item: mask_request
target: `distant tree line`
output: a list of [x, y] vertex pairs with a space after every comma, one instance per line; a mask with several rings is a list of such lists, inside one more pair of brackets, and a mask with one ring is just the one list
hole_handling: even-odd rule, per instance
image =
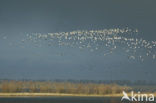
[[63, 81], [40, 81], [22, 80], [1, 80], [0, 83], [0, 92], [7, 93], [21, 93], [25, 92], [34, 93], [60, 93], [77, 94], [95, 94], [99, 95], [110, 94], [122, 93], [123, 90], [129, 91], [132, 89], [130, 88], [131, 87], [118, 85], [114, 83], [105, 84], [103, 83], [85, 82], [81, 82]]
[[[140, 80], [133, 81], [129, 80], [75, 80], [71, 79], [65, 80], [60, 79], [56, 79], [54, 80], [49, 80], [51, 82], [59, 82], [57, 83], [61, 82], [65, 82], [78, 83], [87, 83], [102, 84], [110, 84], [125, 85], [129, 86], [138, 85], [154, 85], [155, 87], [156, 83], [156, 82], [151, 80], [152, 81]], [[7, 79], [0, 79], [0, 82], [5, 81], [11, 81], [13, 80]], [[33, 80], [29, 80], [26, 79], [22, 80], [19, 81], [33, 81]], [[41, 82], [46, 81], [48, 81], [46, 80], [34, 80], [36, 81], [41, 81], [39, 82], [43, 81]]]

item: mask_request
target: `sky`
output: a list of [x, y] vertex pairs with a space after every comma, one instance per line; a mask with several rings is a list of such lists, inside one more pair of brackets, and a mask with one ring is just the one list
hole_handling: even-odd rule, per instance
[[[45, 34], [47, 33], [68, 32], [78, 30], [98, 30], [116, 28], [125, 28], [127, 27], [135, 30], [136, 28], [139, 32], [137, 37], [142, 38], [148, 41], [155, 41], [156, 37], [155, 31], [156, 23], [156, 11], [155, 0], [87, 0], [0, 0], [0, 79], [43, 79], [47, 80], [56, 79], [71, 79], [106, 80], [146, 80], [151, 81], [156, 77], [155, 72], [156, 62], [155, 60], [147, 59], [146, 61], [142, 62], [135, 60], [129, 60], [121, 50], [117, 51], [111, 55], [105, 56], [101, 56], [100, 51], [92, 53], [86, 50], [81, 50], [77, 48], [73, 48], [53, 46], [49, 46], [46, 40], [41, 40], [41, 42], [34, 43], [26, 39], [26, 34], [37, 33]], [[35, 45], [41, 45], [41, 48]], [[24, 39], [24, 43], [21, 41]]]

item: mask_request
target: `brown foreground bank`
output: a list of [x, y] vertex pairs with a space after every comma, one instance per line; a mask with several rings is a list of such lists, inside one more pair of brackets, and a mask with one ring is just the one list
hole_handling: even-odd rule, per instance
[[73, 96], [88, 97], [120, 97], [122, 96], [121, 92], [120, 94], [113, 94], [105, 95], [101, 95], [87, 94], [89, 95], [85, 94], [72, 94], [58, 93], [0, 93], [0, 97], [28, 97], [26, 96], [31, 97], [46, 96]]

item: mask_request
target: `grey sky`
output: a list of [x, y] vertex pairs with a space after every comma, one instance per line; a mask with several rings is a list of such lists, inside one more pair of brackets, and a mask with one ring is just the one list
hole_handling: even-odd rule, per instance
[[[77, 49], [71, 49], [54, 47], [50, 47], [45, 44], [40, 48], [35, 47], [31, 42], [20, 44], [20, 38], [23, 38], [23, 33], [30, 33], [35, 32], [40, 33], [57, 32], [77, 30], [92, 30], [90, 29], [98, 30], [96, 29], [122, 28], [127, 27], [136, 29], [136, 28], [140, 31], [139, 36], [147, 40], [154, 40], [155, 42], [156, 36], [155, 32], [156, 22], [156, 5], [155, 7], [156, 1], [154, 0], [0, 0], [0, 78], [19, 79], [84, 79], [94, 79], [98, 80], [100, 79], [104, 80], [117, 79], [126, 79], [135, 80], [139, 79], [148, 80], [152, 80], [156, 77], [155, 75], [156, 71], [155, 68], [156, 64], [155, 61], [146, 61], [145, 63], [129, 60], [121, 53], [114, 53], [113, 55], [107, 56], [104, 58], [99, 55], [95, 55], [89, 52], [85, 51], [83, 52]], [[11, 47], [9, 43], [14, 43]], [[6, 35], [7, 39], [3, 39]]]

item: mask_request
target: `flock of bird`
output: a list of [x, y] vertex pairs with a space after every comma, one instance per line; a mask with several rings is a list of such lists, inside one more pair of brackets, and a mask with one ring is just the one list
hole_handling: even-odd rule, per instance
[[[135, 30], [127, 28], [119, 29], [121, 28], [116, 28], [112, 29], [94, 30], [80, 30], [68, 32], [48, 33], [47, 34], [35, 33], [27, 34], [27, 40], [30, 40], [34, 42], [34, 43], [38, 43], [40, 41], [44, 40], [48, 42], [48, 46], [61, 46], [59, 47], [65, 46], [73, 48], [78, 48], [82, 50], [85, 49], [89, 50], [91, 52], [101, 51], [97, 53], [102, 53], [103, 55], [104, 56], [109, 55], [116, 51], [119, 51], [126, 54], [129, 59], [136, 59], [142, 61], [143, 61], [148, 58], [154, 60], [156, 59], [156, 41], [149, 41], [138, 37], [138, 31], [136, 28]], [[22, 40], [23, 43], [26, 40]]]
[[[126, 28], [120, 29], [122, 28], [115, 28], [113, 29], [93, 30], [80, 30], [68, 32], [48, 33], [45, 34], [39, 33], [24, 34], [25, 37], [20, 41], [23, 43], [31, 41], [33, 44], [37, 44], [38, 46], [43, 44], [39, 41], [43, 41], [47, 42], [47, 46], [52, 46], [76, 48], [78, 48], [83, 51], [83, 50], [87, 50], [90, 52], [94, 52], [98, 54], [102, 54], [103, 56], [110, 55], [113, 53], [119, 52], [120, 53], [125, 53], [129, 59], [131, 59], [143, 61], [147, 59], [149, 59], [156, 60], [156, 41], [150, 41], [139, 37], [138, 34], [139, 34], [137, 29], [132, 29]], [[5, 37], [4, 35], [3, 39], [7, 39], [6, 35]]]

